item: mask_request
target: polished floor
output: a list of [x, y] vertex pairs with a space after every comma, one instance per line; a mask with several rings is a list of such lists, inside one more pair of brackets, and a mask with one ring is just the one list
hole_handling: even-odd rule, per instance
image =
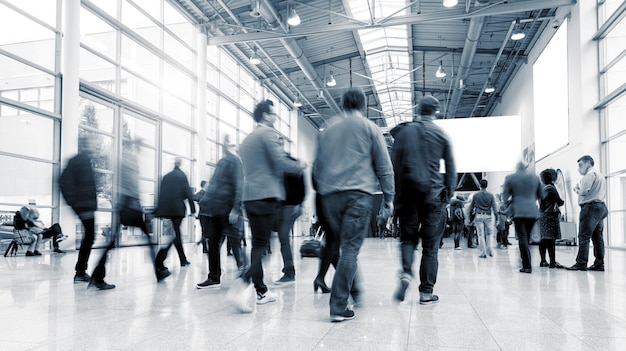
[[[518, 273], [518, 246], [496, 251], [494, 258], [480, 259], [476, 249], [453, 250], [448, 238], [439, 255], [439, 275], [435, 291], [441, 303], [425, 306], [417, 304], [418, 294], [416, 287], [411, 289], [406, 302], [395, 304], [391, 297], [397, 283], [399, 243], [394, 239], [367, 238], [359, 257], [365, 292], [362, 306], [356, 309], [356, 319], [339, 323], [329, 323], [328, 294], [314, 293], [312, 282], [317, 270], [318, 259], [296, 257], [297, 282], [291, 286], [270, 288], [281, 295], [279, 301], [260, 306], [251, 314], [241, 314], [225, 302], [226, 292], [236, 273], [233, 258], [223, 256], [222, 288], [218, 290], [197, 290], [195, 284], [206, 278], [207, 262], [199, 247], [188, 244], [186, 250], [192, 265], [183, 269], [179, 266], [176, 252], [172, 249], [166, 263], [174, 274], [159, 284], [154, 280], [147, 247], [122, 248], [111, 252], [106, 280], [117, 285], [116, 290], [94, 291], [72, 282], [76, 253], [58, 254], [47, 253], [39, 257], [0, 257], [0, 350], [362, 350], [626, 350], [626, 250], [607, 250], [606, 272], [585, 272], [538, 268], [538, 247], [532, 246], [533, 274]], [[272, 240], [273, 253], [265, 261], [266, 283], [279, 278], [282, 265], [278, 241]], [[557, 260], [567, 266], [573, 263], [577, 247], [557, 246]], [[294, 238], [295, 252], [303, 238]], [[100, 250], [94, 250], [91, 263], [99, 256]], [[332, 267], [326, 279], [330, 285], [333, 271]]]

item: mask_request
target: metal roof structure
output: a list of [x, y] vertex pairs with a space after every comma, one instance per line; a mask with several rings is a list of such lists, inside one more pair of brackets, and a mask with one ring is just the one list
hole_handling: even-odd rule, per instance
[[[441, 0], [171, 0], [207, 31], [209, 45], [221, 45], [260, 79], [263, 84], [288, 100], [301, 102], [300, 113], [318, 128], [331, 116], [338, 113], [342, 93], [349, 87], [359, 87], [366, 93], [368, 106], [367, 116], [385, 130], [409, 119], [416, 113], [416, 106], [422, 96], [433, 95], [441, 101], [441, 118], [461, 118], [489, 116], [520, 65], [527, 63], [527, 56], [543, 31], [556, 29], [577, 0], [460, 0], [456, 6], [444, 7]], [[297, 26], [288, 24], [287, 20], [294, 10], [299, 15], [301, 23]], [[519, 40], [512, 40], [511, 35], [519, 30], [526, 36]], [[249, 58], [255, 54], [262, 60], [259, 64], [251, 64]], [[447, 73], [445, 77], [434, 75], [438, 69]], [[484, 92], [490, 84], [496, 89], [492, 93]], [[328, 84], [331, 77], [337, 82], [333, 87]]]

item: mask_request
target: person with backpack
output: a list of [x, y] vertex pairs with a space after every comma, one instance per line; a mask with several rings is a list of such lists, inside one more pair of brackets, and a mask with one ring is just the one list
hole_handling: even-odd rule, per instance
[[463, 231], [465, 218], [463, 206], [464, 202], [462, 197], [458, 195], [450, 200], [450, 215], [449, 222], [451, 230], [454, 240], [455, 250], [462, 250], [460, 244], [460, 240], [463, 234]]
[[[392, 156], [395, 178], [396, 199], [395, 206], [400, 220], [401, 240], [401, 256], [402, 268], [399, 287], [394, 294], [394, 300], [402, 301], [414, 275], [412, 268], [416, 248], [421, 238], [423, 248], [420, 269], [420, 304], [428, 304], [437, 303], [439, 299], [433, 292], [438, 270], [438, 252], [440, 243], [446, 224], [446, 207], [456, 188], [457, 177], [451, 144], [447, 136], [440, 127], [432, 122], [440, 106], [439, 101], [432, 96], [426, 96], [418, 104], [418, 117], [412, 122], [399, 125], [391, 133], [395, 140], [392, 150]], [[445, 162], [445, 174], [440, 174], [440, 162], [443, 158]]]
[[482, 253], [478, 256], [481, 258], [493, 257], [493, 253], [492, 249], [495, 229], [494, 224], [494, 219], [498, 212], [495, 198], [493, 194], [486, 190], [489, 182], [485, 179], [480, 179], [480, 191], [473, 196], [470, 205], [470, 214], [473, 210], [475, 212], [474, 223], [477, 229], [479, 248]]

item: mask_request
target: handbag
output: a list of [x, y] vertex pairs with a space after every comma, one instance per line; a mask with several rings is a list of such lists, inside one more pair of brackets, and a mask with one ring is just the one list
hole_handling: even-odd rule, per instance
[[121, 200], [119, 208], [120, 220], [121, 224], [128, 226], [141, 227], [144, 222], [143, 215], [143, 210], [139, 201], [137, 198], [131, 197], [124, 195]]

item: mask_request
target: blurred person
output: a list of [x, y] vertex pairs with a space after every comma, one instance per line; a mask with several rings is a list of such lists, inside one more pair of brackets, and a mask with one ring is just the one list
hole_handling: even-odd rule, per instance
[[[603, 175], [594, 167], [595, 163], [593, 158], [586, 154], [577, 160], [579, 173], [584, 177], [581, 180], [574, 188], [578, 196], [578, 203], [581, 208], [579, 216], [579, 247], [575, 265], [566, 268], [569, 270], [584, 270], [604, 271], [604, 242], [603, 237], [604, 219], [608, 214], [608, 210], [605, 203], [606, 193], [606, 181]], [[594, 264], [587, 267], [589, 252], [589, 242], [593, 240], [593, 248], [595, 259]]]
[[324, 219], [332, 236], [336, 236], [341, 251], [332, 284], [330, 300], [330, 320], [336, 322], [355, 318], [355, 312], [347, 306], [350, 294], [358, 304], [360, 291], [357, 275], [357, 257], [365, 237], [370, 233], [372, 213], [379, 210], [374, 207], [374, 194], [381, 190], [383, 194], [388, 217], [393, 210], [394, 187], [393, 178], [393, 170], [385, 140], [379, 128], [362, 114], [366, 107], [365, 95], [359, 89], [349, 89], [342, 97], [343, 114], [334, 117], [318, 136], [317, 150], [313, 170], [313, 183], [320, 199]]
[[[200, 189], [193, 197], [194, 201], [198, 203], [199, 211], [198, 220], [200, 220], [200, 214], [204, 212], [201, 203], [200, 205], [200, 200], [203, 198], [208, 186], [208, 182], [205, 180], [200, 181]], [[202, 235], [201, 236], [200, 242], [203, 248], [203, 253], [208, 253], [207, 240], [204, 234], [208, 230], [203, 227], [203, 221], [200, 221]]]
[[522, 162], [519, 162], [516, 167], [516, 172], [506, 177], [503, 188], [503, 199], [510, 202], [510, 212], [515, 226], [515, 230], [518, 237], [520, 254], [522, 261], [522, 266], [519, 271], [522, 273], [532, 273], [531, 260], [531, 256], [529, 248], [529, 243], [531, 232], [536, 221], [539, 216], [539, 210], [537, 204], [543, 198], [543, 190], [540, 180], [536, 175], [529, 172], [526, 165]]
[[[283, 263], [283, 276], [274, 283], [278, 285], [289, 284], [295, 282], [295, 269], [294, 265], [292, 247], [290, 242], [291, 234], [295, 220], [301, 215], [302, 211], [301, 205], [305, 197], [305, 189], [304, 178], [302, 174], [298, 174], [284, 173], [284, 182], [286, 198], [282, 202], [277, 217], [277, 231], [280, 244]], [[294, 161], [298, 160], [286, 152], [288, 158]], [[281, 137], [281, 142], [284, 148], [284, 141]]]
[[155, 262], [156, 257], [155, 246], [156, 244], [152, 242], [144, 216], [143, 209], [141, 205], [139, 191], [139, 165], [137, 157], [140, 150], [140, 140], [134, 139], [128, 144], [123, 156], [121, 166], [121, 172], [119, 194], [119, 200], [117, 208], [121, 224], [127, 226], [136, 227], [140, 229], [147, 239], [150, 248], [150, 252], [157, 281], [164, 279], [171, 274], [168, 269], [158, 269]]
[[501, 249], [507, 249], [511, 244], [508, 239], [508, 237], [511, 221], [508, 212], [508, 206], [506, 202], [502, 200], [502, 194], [500, 194], [500, 203], [497, 214], [496, 221], [496, 226], [498, 247]]
[[[395, 139], [392, 152], [396, 189], [396, 206], [400, 222], [401, 238], [401, 261], [402, 267], [399, 286], [394, 294], [394, 300], [402, 301], [414, 275], [412, 268], [414, 261], [415, 251], [420, 240], [422, 241], [422, 254], [419, 272], [420, 280], [419, 290], [420, 294], [419, 304], [432, 304], [438, 302], [439, 297], [433, 293], [438, 271], [438, 251], [446, 223], [447, 214], [446, 207], [456, 188], [457, 175], [451, 145], [447, 136], [433, 121], [440, 106], [439, 101], [432, 96], [426, 96], [418, 103], [418, 114], [413, 122], [398, 125], [392, 133]], [[445, 161], [445, 174], [440, 173], [441, 160]]]
[[470, 205], [470, 211], [475, 213], [474, 221], [477, 231], [479, 247], [481, 253], [478, 257], [484, 258], [493, 256], [492, 247], [493, 247], [494, 231], [494, 218], [498, 211], [494, 195], [486, 190], [489, 182], [485, 179], [481, 179], [479, 183], [480, 185], [480, 191], [473, 195]]
[[223, 156], [219, 161], [202, 197], [199, 201], [200, 207], [199, 215], [203, 237], [208, 240], [208, 264], [209, 272], [206, 280], [195, 285], [198, 289], [217, 288], [221, 287], [221, 261], [220, 252], [224, 237], [230, 243], [237, 266], [240, 271], [244, 269], [244, 264], [241, 250], [238, 224], [243, 227], [242, 207], [243, 171], [241, 160], [236, 154], [235, 145], [230, 142], [230, 137], [226, 135], [223, 141]]
[[[339, 258], [339, 239], [336, 234], [331, 232], [327, 223], [324, 218], [321, 201], [321, 197], [318, 193], [315, 198], [317, 218], [318, 218], [317, 222], [324, 232], [324, 240], [325, 244], [321, 246], [320, 253], [320, 261], [316, 278], [314, 280], [314, 292], [317, 292], [320, 288], [322, 293], [330, 293], [330, 289], [325, 282], [325, 277], [330, 266], [332, 264], [336, 271]], [[356, 292], [355, 287], [352, 290]]]
[[182, 161], [181, 157], [176, 157], [174, 163], [174, 169], [162, 178], [157, 205], [153, 216], [165, 218], [171, 220], [172, 225], [175, 235], [174, 239], [158, 251], [156, 258], [156, 266], [159, 271], [164, 271], [168, 269], [163, 265], [172, 244], [174, 244], [179, 257], [181, 268], [190, 265], [183, 248], [180, 228], [182, 221], [186, 214], [185, 199], [190, 207], [190, 215], [195, 214], [195, 206], [190, 186], [186, 175], [180, 168]]
[[96, 151], [95, 146], [95, 140], [86, 135], [81, 135], [78, 141], [78, 154], [70, 159], [60, 178], [60, 189], [65, 200], [72, 208], [81, 221], [84, 229], [84, 235], [82, 239], [75, 269], [74, 283], [85, 282], [89, 283], [88, 287], [93, 287], [103, 290], [115, 289], [115, 285], [104, 282], [107, 252], [114, 243], [112, 237], [108, 246], [91, 276], [86, 273], [89, 258], [95, 238], [95, 212], [97, 208], [97, 197], [95, 175], [92, 168], [92, 158]]
[[40, 217], [38, 209], [34, 206], [28, 205], [30, 206], [23, 206], [20, 210], [20, 216], [29, 232], [35, 236], [35, 240], [29, 247], [26, 252], [25, 256], [38, 256], [42, 254], [39, 251], [39, 247], [42, 241], [48, 239], [52, 239], [53, 252], [58, 253], [64, 253], [59, 247], [59, 242], [67, 239], [67, 235], [63, 234], [60, 226], [57, 222], [48, 228], [46, 227]]
[[257, 125], [255, 129], [242, 142], [240, 148], [240, 154], [243, 165], [244, 177], [243, 202], [252, 233], [252, 245], [249, 269], [243, 274], [240, 281], [236, 281], [231, 288], [228, 295], [232, 297], [232, 301], [243, 311], [249, 312], [245, 294], [252, 279], [256, 292], [256, 304], [260, 305], [276, 301], [277, 295], [268, 289], [263, 280], [262, 256], [268, 250], [269, 240], [281, 202], [286, 198], [284, 183], [284, 173], [301, 174], [305, 166], [302, 162], [293, 160], [288, 157], [281, 145], [281, 137], [279, 133], [273, 126], [277, 119], [272, 100], [264, 100], [254, 108], [253, 118]]
[[460, 245], [460, 241], [463, 235], [463, 231], [465, 218], [463, 206], [464, 206], [464, 202], [461, 196], [458, 195], [450, 200], [450, 218], [449, 222], [451, 231], [453, 235], [455, 250], [462, 250], [462, 247]]
[[[540, 203], [540, 209], [541, 215], [539, 220], [540, 228], [540, 235], [541, 239], [539, 245], [539, 249], [541, 260], [540, 267], [559, 268], [566, 268], [556, 261], [555, 256], [556, 249], [555, 246], [555, 241], [561, 238], [560, 223], [560, 218], [561, 214], [559, 208], [565, 203], [560, 197], [554, 183], [556, 176], [556, 171], [553, 169], [545, 169], [540, 174], [540, 179], [544, 185], [543, 192], [543, 197]], [[548, 251], [550, 262], [546, 262], [546, 251]]]

